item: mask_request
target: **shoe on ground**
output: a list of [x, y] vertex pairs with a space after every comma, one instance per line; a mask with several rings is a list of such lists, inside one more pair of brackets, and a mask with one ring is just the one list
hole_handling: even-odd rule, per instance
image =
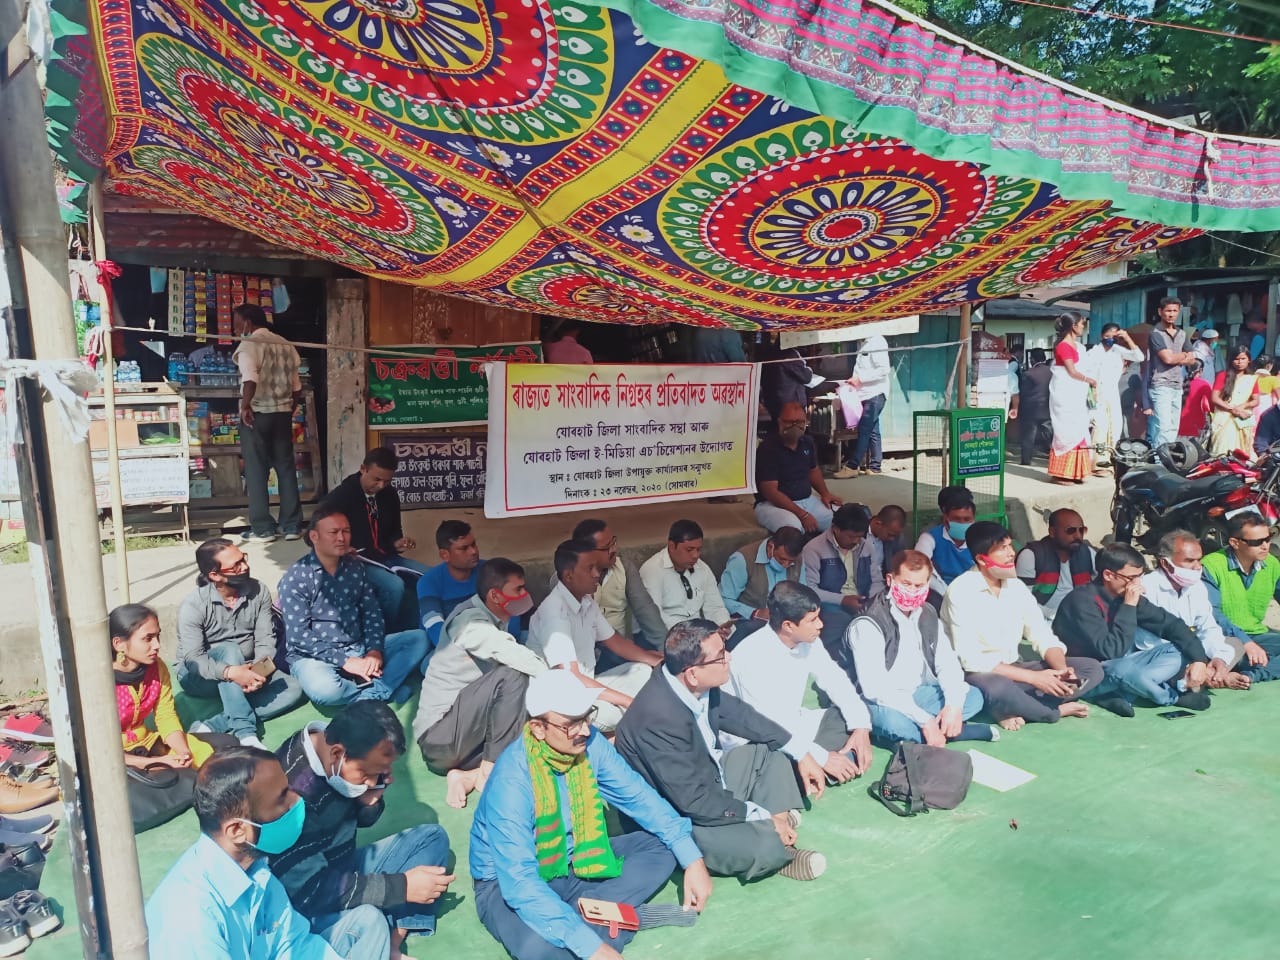
[[37, 891], [29, 890], [14, 895], [7, 903], [24, 921], [30, 938], [35, 939], [45, 935], [59, 928], [62, 922], [45, 896]]
[[0, 774], [21, 783], [27, 783], [42, 787], [56, 786], [54, 778], [44, 773], [37, 767], [6, 761], [0, 764]]
[[283, 539], [288, 542], [297, 541], [301, 539], [301, 534], [297, 532], [291, 532], [285, 534]]
[[21, 818], [0, 817], [0, 830], [5, 830], [23, 833], [48, 833], [54, 829], [55, 821], [53, 817], [48, 815], [40, 815], [35, 817]]
[[278, 534], [274, 532], [266, 535], [259, 535], [255, 534], [251, 531], [247, 531], [241, 535], [241, 544], [260, 544], [265, 545], [275, 542], [278, 538]]
[[10, 717], [0, 729], [0, 733], [5, 739], [23, 741], [32, 743], [51, 744], [55, 741], [51, 724], [40, 715], [32, 713], [17, 717]]
[[1133, 704], [1124, 697], [1116, 695], [1097, 699], [1092, 701], [1098, 706], [1120, 717], [1131, 718], [1135, 716], [1135, 710]]
[[27, 833], [0, 830], [0, 847], [22, 848], [29, 846], [35, 846], [46, 851], [52, 844], [53, 838], [50, 834]]
[[13, 905], [11, 900], [0, 901], [0, 957], [14, 956], [25, 951], [31, 942], [27, 924], [20, 913]]
[[32, 844], [23, 846], [8, 846], [0, 847], [0, 855], [9, 861], [20, 870], [30, 870], [42, 866], [47, 860], [45, 852], [39, 845]]
[[196, 721], [187, 727], [187, 733], [191, 734], [212, 733], [214, 732], [210, 726], [205, 721]]
[[858, 476], [858, 470], [846, 466], [841, 466], [838, 470], [834, 471], [831, 476], [835, 479], [848, 479]]
[[51, 780], [47, 787], [36, 783], [22, 783], [6, 775], [0, 774], [0, 814], [8, 814], [23, 813], [56, 800], [59, 794], [58, 788]]
[[825, 872], [827, 865], [825, 855], [812, 850], [793, 848], [794, 855], [791, 861], [779, 870], [779, 874], [790, 879], [805, 881], [815, 880]]
[[255, 735], [239, 737], [239, 741], [242, 746], [252, 747], [264, 750], [268, 750], [265, 744]]
[[1180, 708], [1198, 711], [1206, 710], [1211, 706], [1211, 700], [1207, 691], [1203, 690], [1196, 691], [1186, 691], [1177, 698], [1174, 705]]

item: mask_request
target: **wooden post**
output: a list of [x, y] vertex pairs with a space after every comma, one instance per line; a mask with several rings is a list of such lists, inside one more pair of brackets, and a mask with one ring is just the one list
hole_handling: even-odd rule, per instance
[[363, 279], [336, 279], [328, 281], [326, 289], [326, 340], [332, 346], [326, 353], [326, 373], [329, 386], [327, 412], [327, 485], [330, 490], [361, 464], [366, 453], [367, 402], [366, 395], [368, 360], [366, 354], [354, 351], [342, 352], [342, 346], [361, 348], [368, 346], [366, 310], [367, 281]]
[[968, 395], [969, 369], [971, 354], [972, 330], [971, 320], [972, 316], [972, 306], [968, 303], [963, 303], [960, 307], [960, 326], [959, 339], [961, 340], [958, 364], [958, 374], [957, 407], [969, 407]]

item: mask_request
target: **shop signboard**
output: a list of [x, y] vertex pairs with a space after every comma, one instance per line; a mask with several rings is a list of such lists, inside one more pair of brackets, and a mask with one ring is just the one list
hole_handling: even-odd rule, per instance
[[402, 509], [414, 509], [445, 506], [479, 505], [484, 499], [488, 440], [482, 433], [454, 434], [424, 434], [396, 434], [384, 441], [400, 460], [400, 466], [391, 484], [399, 493]]
[[[120, 457], [119, 469], [123, 506], [188, 503], [189, 499], [190, 476], [186, 457], [181, 456], [149, 456], [145, 457]], [[97, 509], [109, 509], [111, 497], [108, 462], [104, 454], [92, 459]]]
[[536, 364], [542, 360], [542, 346], [537, 342], [470, 347], [418, 346], [384, 347], [385, 354], [374, 351], [369, 354], [368, 379], [368, 423], [370, 428], [411, 427], [484, 424], [488, 412], [488, 387], [483, 370], [487, 363], [500, 361], [516, 364]]
[[1000, 473], [1004, 463], [1004, 447], [1001, 417], [985, 414], [980, 416], [957, 417], [955, 421], [955, 433], [953, 451], [956, 477], [973, 477]]

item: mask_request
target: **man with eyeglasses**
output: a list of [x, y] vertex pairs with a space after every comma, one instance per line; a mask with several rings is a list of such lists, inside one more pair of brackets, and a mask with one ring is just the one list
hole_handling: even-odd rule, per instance
[[620, 555], [618, 539], [606, 522], [599, 518], [587, 518], [578, 523], [572, 531], [571, 539], [591, 541], [606, 558], [601, 570], [601, 583], [595, 594], [595, 600], [605, 618], [617, 633], [647, 648], [658, 650], [666, 633], [661, 614], [645, 587], [636, 564]]
[[[823, 771], [786, 729], [720, 688], [730, 680], [730, 657], [723, 628], [707, 620], [691, 620], [675, 625], [665, 639], [664, 662], [637, 696], [618, 728], [616, 746], [624, 758], [681, 814], [693, 822], [693, 834], [712, 874], [737, 877], [745, 883], [777, 872], [791, 879], [812, 880], [824, 873], [827, 860], [818, 852], [796, 848], [803, 796], [786, 749], [795, 754], [806, 789], [819, 797], [825, 788]], [[720, 741], [721, 731], [745, 742], [725, 750]]]
[[1270, 551], [1272, 532], [1268, 523], [1259, 513], [1251, 511], [1231, 517], [1228, 527], [1229, 539], [1227, 547], [1203, 557], [1204, 582], [1218, 622], [1228, 634], [1244, 639], [1244, 656], [1237, 669], [1253, 683], [1280, 678], [1280, 634], [1268, 629], [1265, 621], [1272, 599], [1280, 599], [1280, 562]]
[[726, 607], [738, 623], [731, 647], [768, 621], [767, 599], [772, 588], [783, 580], [799, 581], [803, 571], [801, 556], [805, 543], [803, 533], [792, 527], [782, 527], [764, 540], [747, 544], [729, 556], [720, 580], [720, 592]]
[[[1128, 544], [1114, 543], [1097, 551], [1097, 579], [1074, 589], [1061, 604], [1052, 627], [1072, 657], [1087, 657], [1101, 662], [1105, 677], [1088, 695], [1088, 699], [1118, 715], [1132, 718], [1135, 699], [1149, 700], [1159, 706], [1175, 705], [1184, 709], [1205, 710], [1211, 705], [1204, 687], [1208, 680], [1208, 656], [1201, 641], [1182, 620], [1146, 599], [1143, 576], [1146, 572], [1142, 556]], [[1139, 632], [1157, 642], [1139, 645]]]
[[818, 463], [816, 444], [807, 434], [808, 418], [804, 405], [792, 402], [783, 405], [779, 413], [777, 432], [769, 434], [761, 441], [756, 454], [756, 475], [757, 487], [755, 515], [758, 524], [771, 532], [783, 527], [792, 527], [810, 533], [825, 531], [830, 526], [833, 510], [843, 502], [829, 492]]
[[719, 591], [719, 585], [709, 566], [701, 558], [704, 536], [701, 527], [693, 520], [681, 519], [671, 525], [666, 548], [648, 559], [640, 568], [641, 581], [657, 606], [664, 624], [664, 631], [687, 619], [704, 618], [723, 625], [731, 619]]
[[1075, 588], [1093, 581], [1095, 548], [1085, 540], [1087, 529], [1079, 513], [1069, 508], [1062, 508], [1052, 512], [1048, 519], [1048, 534], [1042, 539], [1028, 543], [1018, 554], [1015, 562], [1017, 575], [1031, 590], [1047, 620], [1052, 621], [1064, 598]]
[[202, 543], [196, 550], [197, 588], [182, 601], [177, 620], [177, 673], [180, 685], [190, 696], [221, 700], [222, 713], [189, 726], [190, 733], [212, 732], [230, 734], [247, 746], [261, 747], [258, 723], [292, 710], [306, 698], [298, 680], [274, 667], [277, 645], [272, 615], [272, 596], [266, 585], [251, 577], [248, 559], [229, 539], [215, 538]]
[[[634, 906], [640, 930], [665, 924], [692, 925], [712, 893], [712, 882], [689, 822], [635, 772], [592, 724], [600, 688], [585, 685], [575, 673], [554, 668], [530, 680], [525, 700], [529, 716], [521, 737], [502, 753], [478, 804], [470, 836], [469, 869], [475, 884], [474, 902], [481, 923], [512, 957], [617, 960], [635, 931], [588, 924], [579, 913], [579, 898]], [[666, 883], [678, 862], [683, 869], [683, 905], [645, 903]], [[609, 837], [604, 803], [636, 823], [641, 829], [621, 836]]]

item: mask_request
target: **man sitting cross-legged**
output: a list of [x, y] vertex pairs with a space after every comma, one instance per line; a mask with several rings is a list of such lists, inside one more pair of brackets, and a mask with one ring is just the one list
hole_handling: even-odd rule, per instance
[[[848, 676], [832, 659], [819, 640], [822, 625], [818, 595], [801, 584], [783, 580], [774, 587], [768, 599], [769, 624], [747, 637], [734, 651], [726, 691], [783, 727], [801, 750], [823, 768], [831, 782], [845, 783], [868, 770], [872, 761], [869, 711]], [[825, 709], [806, 708], [803, 703], [811, 677], [835, 706]]]
[[601, 584], [595, 595], [596, 602], [606, 619], [618, 634], [632, 639], [642, 646], [660, 651], [666, 632], [661, 613], [641, 580], [638, 564], [620, 556], [618, 538], [603, 519], [592, 517], [580, 521], [573, 529], [570, 539], [591, 541], [606, 557], [601, 569]]
[[1262, 682], [1280, 677], [1280, 634], [1268, 628], [1265, 621], [1272, 599], [1280, 599], [1280, 560], [1270, 553], [1271, 531], [1269, 524], [1260, 514], [1251, 511], [1231, 518], [1228, 525], [1229, 540], [1227, 546], [1203, 557], [1204, 582], [1218, 622], [1229, 636], [1233, 635], [1244, 643], [1244, 655], [1237, 670], [1252, 682]]
[[981, 691], [967, 684], [949, 636], [928, 600], [932, 570], [931, 561], [916, 550], [898, 552], [888, 562], [887, 591], [876, 596], [852, 622], [841, 642], [844, 655], [835, 659], [853, 663], [855, 679], [870, 709], [873, 737], [887, 746], [902, 740], [943, 747], [948, 740], [994, 740], [996, 731], [989, 725], [965, 723], [983, 708]]
[[827, 531], [803, 545], [800, 564], [804, 583], [818, 595], [822, 604], [823, 642], [830, 651], [843, 635], [850, 621], [861, 610], [864, 599], [859, 590], [857, 580], [858, 557], [869, 526], [868, 512], [861, 504], [846, 503], [837, 510]]
[[[1067, 657], [1064, 646], [1053, 634], [1029, 588], [1016, 577], [1015, 553], [1009, 531], [992, 521], [975, 522], [966, 533], [966, 544], [976, 566], [956, 578], [947, 591], [940, 616], [950, 635], [968, 682], [982, 691], [988, 712], [1006, 730], [1017, 730], [1027, 722], [1055, 722], [1062, 716], [1085, 717], [1089, 709], [1078, 698], [1097, 687], [1104, 677], [1102, 667], [1095, 659]], [[1019, 646], [1025, 640], [1042, 659], [1029, 661], [1020, 659]]]
[[[1053, 626], [1058, 637], [1065, 643], [1069, 654], [1101, 660], [1106, 679], [1090, 693], [1089, 699], [1120, 716], [1134, 716], [1133, 701], [1142, 698], [1161, 706], [1173, 704], [1200, 711], [1211, 706], [1208, 694], [1201, 689], [1208, 681], [1207, 656], [1203, 644], [1181, 619], [1145, 599], [1143, 577], [1145, 566], [1141, 555], [1128, 544], [1114, 543], [1098, 551], [1095, 560], [1098, 573], [1094, 581], [1074, 588], [1060, 604]], [[1137, 647], [1137, 636], [1140, 629], [1158, 642]]]
[[[589, 687], [569, 670], [552, 669], [530, 680], [526, 697], [529, 719], [520, 738], [502, 753], [478, 803], [470, 837], [469, 867], [475, 886], [475, 905], [481, 923], [515, 960], [616, 960], [634, 933], [587, 924], [578, 913], [579, 897], [635, 905], [641, 928], [666, 923], [692, 924], [712, 893], [712, 883], [689, 823], [638, 775], [592, 725], [599, 687]], [[666, 884], [677, 862], [683, 867], [684, 910], [675, 905], [649, 905], [644, 902]], [[640, 831], [610, 838], [602, 805], [607, 804], [639, 825]]]
[[[712, 874], [738, 877], [745, 882], [777, 872], [792, 879], [811, 880], [822, 874], [827, 864], [821, 853], [795, 848], [803, 798], [787, 750], [796, 755], [802, 779], [815, 796], [822, 795], [825, 778], [821, 769], [787, 730], [720, 688], [729, 680], [731, 655], [722, 629], [709, 620], [693, 619], [678, 624], [666, 635], [664, 663], [638, 694], [618, 727], [616, 746], [624, 758], [693, 825], [693, 835]], [[721, 730], [746, 742], [725, 751], [720, 743]]]
[[1040, 540], [1029, 543], [1017, 554], [1016, 563], [1017, 574], [1029, 587], [1042, 608], [1045, 618], [1052, 622], [1062, 601], [1074, 588], [1089, 583], [1094, 577], [1094, 562], [1095, 548], [1085, 540], [1087, 529], [1079, 513], [1067, 507], [1051, 512], [1048, 521], [1048, 534]]
[[483, 787], [501, 751], [518, 737], [525, 719], [524, 700], [528, 678], [546, 671], [545, 662], [509, 634], [509, 622], [531, 610], [534, 603], [526, 588], [523, 568], [506, 558], [491, 558], [479, 571], [476, 596], [455, 609], [445, 621], [439, 647], [429, 662], [412, 731], [429, 769], [447, 778], [447, 803], [454, 808], [464, 808], [468, 793]]
[[749, 543], [729, 556], [720, 580], [720, 590], [725, 606], [733, 616], [737, 624], [730, 642], [731, 648], [768, 621], [767, 598], [774, 585], [783, 580], [799, 581], [802, 572], [801, 553], [804, 547], [804, 535], [795, 527], [782, 527], [765, 539]]

